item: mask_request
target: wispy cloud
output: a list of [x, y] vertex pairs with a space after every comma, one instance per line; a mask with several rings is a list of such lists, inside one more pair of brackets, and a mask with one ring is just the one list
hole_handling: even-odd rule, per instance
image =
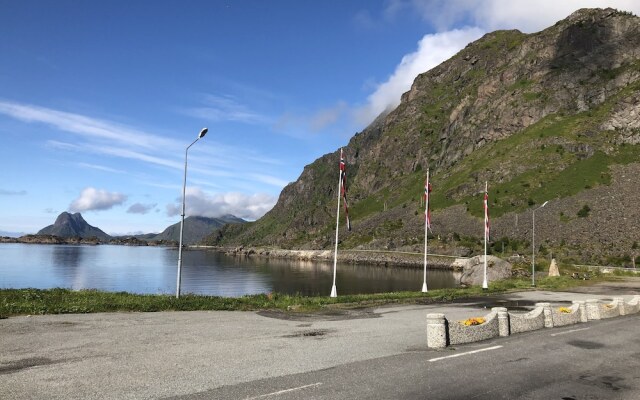
[[93, 169], [106, 172], [116, 173], [121, 174], [126, 173], [125, 171], [112, 168], [100, 165], [85, 163], [81, 162], [76, 164], [80, 167], [83, 168]]
[[23, 190], [17, 190], [19, 191], [13, 190], [0, 189], [0, 195], [3, 196], [22, 196], [27, 195], [27, 191]]
[[152, 149], [174, 144], [176, 141], [154, 135], [120, 124], [76, 114], [33, 105], [4, 101], [0, 101], [0, 113], [16, 119], [31, 123], [41, 123], [49, 125], [63, 131], [79, 135], [86, 138], [99, 139], [123, 145], [141, 147], [147, 149]]
[[109, 192], [105, 190], [96, 189], [92, 187], [88, 187], [83, 189], [79, 197], [72, 202], [69, 207], [69, 211], [74, 212], [92, 211], [107, 210], [112, 208], [117, 205], [120, 205], [126, 201], [127, 196], [116, 192]]
[[249, 175], [254, 179], [261, 182], [280, 188], [282, 188], [288, 184], [289, 182], [286, 181], [276, 177], [263, 174], [253, 173]]
[[217, 95], [207, 94], [202, 96], [202, 105], [195, 107], [181, 110], [184, 114], [204, 120], [217, 122], [222, 121], [227, 121], [240, 122], [248, 124], [269, 124], [272, 118], [253, 110], [247, 105], [239, 101], [239, 99], [231, 95]]

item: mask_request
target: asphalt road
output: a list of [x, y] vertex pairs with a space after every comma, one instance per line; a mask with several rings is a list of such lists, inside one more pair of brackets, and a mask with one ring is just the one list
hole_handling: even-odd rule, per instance
[[[639, 293], [639, 280], [629, 284], [587, 289], [584, 294], [532, 291], [448, 304], [395, 306], [364, 310], [338, 311], [316, 315], [240, 312], [192, 312], [118, 313], [16, 317], [0, 320], [0, 399], [106, 399], [211, 398], [218, 399], [365, 398], [369, 399], [420, 398], [576, 398], [640, 398], [640, 393], [633, 380], [637, 375], [640, 344], [633, 334], [638, 331], [640, 314], [578, 325], [565, 329], [555, 328], [441, 351], [429, 350], [426, 345], [426, 313], [443, 312], [452, 320], [485, 315], [491, 306], [525, 307], [541, 301], [556, 303], [593, 298], [609, 299], [614, 296], [630, 297]], [[493, 346], [500, 348], [438, 361], [431, 359]], [[555, 336], [550, 335], [572, 329], [582, 330]]]
[[545, 330], [512, 336], [507, 339], [488, 341], [441, 351], [419, 351], [342, 365], [330, 369], [261, 380], [173, 398], [177, 400], [221, 399], [273, 399], [282, 400], [305, 399], [554, 399], [562, 400], [619, 399], [640, 399], [640, 318], [634, 315], [558, 329]]

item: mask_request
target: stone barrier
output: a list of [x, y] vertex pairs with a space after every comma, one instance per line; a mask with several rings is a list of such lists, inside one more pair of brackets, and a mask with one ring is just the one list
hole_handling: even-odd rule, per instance
[[448, 330], [449, 344], [453, 345], [481, 341], [500, 336], [499, 324], [497, 311], [492, 310], [492, 312], [483, 317], [486, 321], [482, 324], [476, 325], [465, 326], [462, 321], [453, 321], [448, 324]]
[[525, 314], [519, 314], [509, 313], [510, 330], [511, 334], [524, 332], [536, 330], [544, 328], [544, 320], [545, 322], [544, 313], [544, 309], [541, 307], [536, 307], [535, 309]]
[[[569, 325], [576, 324], [581, 322], [581, 315], [580, 304], [573, 303], [572, 307], [561, 307], [552, 309], [552, 325], [553, 327]], [[566, 309], [570, 312], [562, 311]]]
[[591, 320], [597, 320], [636, 313], [640, 312], [640, 296], [636, 296], [630, 301], [626, 303], [622, 297], [614, 298], [611, 303], [606, 304], [598, 300], [573, 301], [572, 305], [564, 310], [552, 308], [550, 303], [536, 303], [535, 308], [527, 313], [509, 313], [507, 308], [499, 307], [492, 308], [491, 312], [483, 317], [484, 323], [473, 325], [464, 325], [464, 321], [449, 321], [444, 314], [438, 313], [427, 314], [427, 346], [431, 348], [444, 348], [449, 345], [461, 344], [508, 336], [512, 334], [587, 322]]

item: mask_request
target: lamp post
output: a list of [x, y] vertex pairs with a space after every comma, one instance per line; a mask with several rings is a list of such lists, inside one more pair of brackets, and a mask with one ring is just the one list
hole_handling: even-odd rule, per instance
[[177, 273], [177, 277], [176, 298], [180, 298], [181, 282], [182, 258], [183, 242], [183, 234], [185, 211], [186, 177], [187, 179], [187, 161], [188, 151], [190, 147], [194, 145], [197, 141], [205, 136], [208, 131], [208, 128], [203, 128], [200, 132], [197, 138], [188, 146], [185, 151], [185, 157], [184, 176], [182, 192], [182, 206], [181, 219], [179, 241], [178, 266]]
[[548, 201], [545, 201], [541, 206], [533, 210], [532, 215], [532, 286], [535, 286], [535, 251], [536, 253], [535, 244], [535, 212], [540, 209], [544, 207], [548, 204]]

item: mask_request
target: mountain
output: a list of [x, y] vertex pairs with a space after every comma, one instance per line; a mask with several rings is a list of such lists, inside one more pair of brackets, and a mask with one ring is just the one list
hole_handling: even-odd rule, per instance
[[[577, 262], [616, 262], [639, 254], [640, 210], [636, 203], [640, 195], [640, 19], [632, 14], [611, 9], [582, 9], [541, 32], [526, 35], [514, 29], [488, 33], [443, 63], [417, 77], [397, 108], [378, 117], [367, 129], [354, 135], [345, 148], [352, 232], [346, 232], [341, 221], [340, 248], [421, 251], [424, 232], [424, 210], [421, 206], [426, 171], [429, 167], [433, 189], [431, 201], [434, 252], [472, 254], [482, 252], [484, 186], [488, 181], [491, 222], [491, 251], [531, 254], [532, 212], [549, 199], [547, 207], [536, 212], [535, 236], [541, 258], [548, 251]], [[297, 181], [284, 188], [275, 207], [256, 222], [240, 225], [227, 225], [204, 241], [220, 245], [264, 245], [304, 249], [328, 249], [334, 240], [339, 150], [321, 157], [305, 167]]]
[[90, 225], [85, 221], [80, 213], [71, 214], [67, 212], [62, 212], [57, 218], [54, 224], [46, 227], [40, 230], [36, 235], [53, 235], [65, 238], [66, 237], [78, 237], [85, 238], [96, 237], [101, 240], [107, 241], [112, 238], [100, 229]]
[[[200, 241], [205, 237], [210, 234], [216, 229], [226, 224], [242, 224], [247, 221], [232, 215], [226, 215], [219, 218], [212, 218], [196, 216], [187, 217], [184, 222], [183, 239], [183, 243], [188, 244], [194, 244]], [[179, 241], [180, 226], [179, 222], [168, 227], [160, 234], [150, 239], [153, 240]]]

